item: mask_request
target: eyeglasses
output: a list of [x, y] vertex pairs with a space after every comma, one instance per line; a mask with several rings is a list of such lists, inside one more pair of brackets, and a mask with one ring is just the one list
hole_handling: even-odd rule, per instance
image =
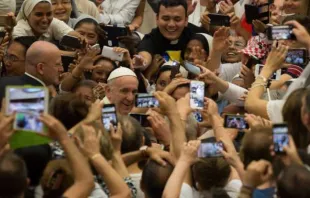
[[21, 61], [25, 61], [26, 60], [21, 60], [17, 57], [14, 55], [9, 54], [5, 54], [3, 58], [4, 61], [17, 62]]

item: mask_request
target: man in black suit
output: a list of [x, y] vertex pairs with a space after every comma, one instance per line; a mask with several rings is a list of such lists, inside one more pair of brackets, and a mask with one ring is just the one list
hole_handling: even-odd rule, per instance
[[[25, 85], [40, 86], [59, 85], [59, 77], [63, 70], [61, 59], [61, 53], [59, 49], [54, 45], [48, 42], [42, 41], [37, 41], [31, 45], [26, 54], [25, 65], [25, 74], [21, 76], [7, 77], [0, 78], [0, 99], [2, 100], [5, 96], [5, 87], [9, 85]], [[43, 172], [46, 165], [51, 158], [51, 150], [49, 145], [41, 145], [37, 146], [33, 146], [14, 150], [16, 154], [23, 158], [26, 164], [28, 172], [28, 178], [30, 178], [30, 187], [34, 187], [38, 185]], [[28, 197], [26, 192], [26, 197]]]

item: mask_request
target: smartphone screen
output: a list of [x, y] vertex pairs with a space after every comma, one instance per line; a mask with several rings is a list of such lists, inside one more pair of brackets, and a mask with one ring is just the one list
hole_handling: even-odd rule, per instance
[[102, 119], [104, 127], [106, 131], [110, 131], [110, 127], [111, 123], [116, 129], [118, 121], [117, 118], [115, 105], [111, 104], [107, 105], [103, 105], [105, 106], [102, 108]]
[[224, 26], [229, 27], [230, 25], [230, 17], [228, 15], [216, 14], [208, 14], [208, 16], [210, 19], [210, 25], [219, 26]]
[[284, 152], [283, 148], [284, 146], [288, 146], [289, 144], [288, 128], [286, 124], [282, 123], [284, 124], [274, 124], [273, 127], [273, 136], [274, 150], [276, 154], [283, 154]]
[[180, 69], [180, 63], [177, 61], [173, 61], [172, 65], [171, 65], [172, 67], [171, 72], [170, 79], [174, 79], [176, 75], [177, 74], [181, 71], [179, 71]]
[[200, 111], [194, 111], [193, 114], [195, 118], [196, 121], [199, 122], [203, 122], [203, 119], [202, 115]]
[[224, 147], [222, 142], [204, 142], [202, 141], [198, 150], [198, 157], [201, 158], [215, 157], [219, 157], [223, 156], [221, 152], [223, 149], [224, 151]]
[[201, 72], [200, 68], [196, 66], [192, 63], [188, 61], [184, 61], [184, 66], [186, 70], [193, 74], [197, 75], [201, 74]]
[[16, 111], [15, 120], [13, 126], [15, 130], [30, 131], [40, 133], [44, 131], [44, 125], [39, 119], [40, 114], [47, 112], [48, 98], [48, 92], [46, 88], [42, 87], [12, 87], [8, 86], [6, 89], [6, 104], [7, 102], [6, 114], [9, 115]]
[[292, 40], [296, 39], [295, 35], [294, 35], [292, 30], [293, 28], [294, 27], [290, 26], [284, 25], [286, 26], [275, 26], [269, 27], [268, 32], [268, 39], [271, 40]]
[[191, 81], [190, 86], [190, 104], [191, 108], [196, 109], [203, 109], [204, 105], [204, 99], [205, 83], [200, 81]]
[[307, 60], [307, 50], [305, 49], [289, 49], [286, 57], [285, 62], [291, 64], [302, 66], [306, 65], [307, 62], [306, 58]]
[[134, 118], [140, 123], [142, 127], [149, 127], [151, 126], [148, 120], [147, 119], [148, 115], [144, 114], [129, 114], [130, 116]]
[[245, 120], [243, 115], [237, 115], [227, 114], [229, 115], [225, 115], [224, 122], [224, 127], [227, 128], [244, 129], [250, 128], [249, 127], [249, 126], [247, 122]]
[[159, 103], [157, 99], [152, 95], [148, 94], [138, 94], [136, 97], [136, 102], [135, 100], [136, 104], [135, 103], [136, 107], [141, 108], [148, 108], [159, 107]]
[[60, 42], [60, 46], [61, 45], [72, 48], [77, 49], [81, 49], [83, 47], [78, 38], [73, 36], [66, 35], [64, 36], [63, 37]]

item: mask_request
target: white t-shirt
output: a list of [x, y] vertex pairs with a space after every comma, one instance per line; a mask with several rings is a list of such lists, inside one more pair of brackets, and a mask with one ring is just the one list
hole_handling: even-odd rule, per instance
[[141, 173], [130, 174], [130, 176], [137, 190], [137, 198], [143, 198], [145, 197], [143, 192], [140, 187], [140, 183], [142, 175], [142, 171]]
[[243, 63], [239, 62], [237, 63], [227, 63], [221, 64], [218, 70], [219, 72], [219, 77], [224, 80], [230, 82], [232, 82], [233, 79], [240, 71], [242, 64]]
[[242, 186], [242, 184], [241, 180], [233, 179], [235, 180], [231, 180], [224, 188], [224, 189], [231, 198], [238, 198], [239, 193]]

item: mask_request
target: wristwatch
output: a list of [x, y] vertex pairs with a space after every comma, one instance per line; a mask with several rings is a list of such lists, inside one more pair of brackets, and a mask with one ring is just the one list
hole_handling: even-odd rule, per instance
[[138, 149], [142, 152], [142, 156], [145, 158], [148, 156], [147, 153], [148, 146], [145, 145], [139, 148], [141, 149]]

